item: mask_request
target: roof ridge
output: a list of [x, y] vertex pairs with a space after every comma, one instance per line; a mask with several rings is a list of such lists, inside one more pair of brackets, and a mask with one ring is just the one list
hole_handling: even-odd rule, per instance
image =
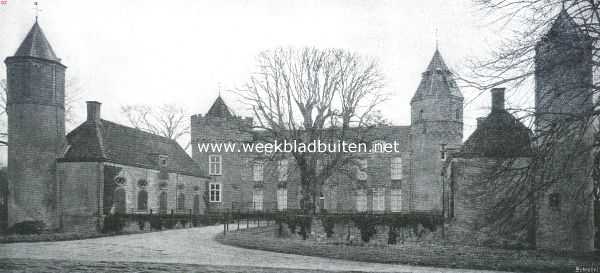
[[113, 124], [111, 125], [121, 127], [123, 128], [132, 131], [138, 132], [149, 135], [153, 137], [159, 138], [166, 141], [171, 143], [175, 142], [176, 144], [176, 141], [167, 137], [156, 134], [137, 128], [125, 125], [115, 122], [103, 119], [101, 119], [101, 122], [104, 123]]

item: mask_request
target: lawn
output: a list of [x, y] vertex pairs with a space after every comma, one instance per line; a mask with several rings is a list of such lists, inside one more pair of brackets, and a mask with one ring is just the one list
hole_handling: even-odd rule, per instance
[[526, 250], [511, 250], [453, 244], [408, 242], [403, 244], [391, 245], [381, 245], [369, 244], [361, 246], [329, 243], [312, 240], [301, 240], [296, 237], [280, 238], [276, 237], [276, 226], [249, 229], [245, 231], [233, 232], [218, 235], [216, 239], [221, 243], [240, 247], [285, 253], [369, 262], [402, 264], [441, 267], [527, 272], [575, 272], [576, 266], [595, 264], [600, 268], [600, 254], [596, 253], [579, 254], [575, 253]]

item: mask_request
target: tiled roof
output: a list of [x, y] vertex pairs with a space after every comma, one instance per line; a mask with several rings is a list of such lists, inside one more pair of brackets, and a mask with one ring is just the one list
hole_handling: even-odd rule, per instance
[[428, 97], [433, 97], [442, 95], [447, 96], [463, 97], [453, 77], [452, 73], [447, 66], [444, 61], [439, 50], [436, 50], [425, 72], [423, 72], [421, 81], [411, 101], [416, 101]]
[[51, 46], [45, 36], [41, 28], [37, 22], [35, 22], [31, 29], [19, 47], [15, 55], [16, 56], [33, 57], [60, 62], [60, 60], [55, 54]]
[[232, 117], [232, 115], [229, 110], [229, 109], [221, 97], [219, 96], [215, 101], [207, 113], [207, 116], [213, 117], [230, 118]]
[[460, 152], [464, 155], [471, 155], [489, 157], [525, 157], [531, 155], [531, 147], [530, 130], [512, 115], [503, 109], [496, 111], [492, 111], [485, 119], [481, 121], [477, 128], [469, 138], [465, 142]]
[[75, 162], [82, 161], [103, 161], [132, 166], [153, 169], [159, 169], [158, 160], [158, 154], [168, 156], [167, 171], [196, 176], [203, 176], [202, 171], [177, 142], [173, 140], [105, 120], [101, 120], [98, 122], [86, 121], [67, 135], [68, 149], [61, 161]]

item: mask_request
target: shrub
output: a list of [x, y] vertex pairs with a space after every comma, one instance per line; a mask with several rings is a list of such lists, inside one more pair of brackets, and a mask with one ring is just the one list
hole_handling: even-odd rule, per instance
[[388, 244], [396, 244], [397, 242], [398, 233], [395, 227], [390, 226], [389, 228], [388, 237]]
[[167, 217], [167, 218], [164, 225], [165, 228], [170, 229], [174, 228], [175, 224], [176, 224], [176, 220], [171, 217]]
[[162, 228], [162, 223], [160, 218], [161, 217], [157, 215], [150, 217], [150, 223], [151, 229], [157, 230], [161, 230]]
[[302, 236], [303, 240], [306, 240], [308, 237], [308, 235], [310, 232], [312, 221], [312, 217], [308, 216], [301, 216], [297, 218], [299, 221], [300, 226], [300, 230], [299, 234]]
[[295, 234], [298, 223], [296, 215], [292, 214], [289, 214], [287, 218], [288, 229], [289, 229], [291, 234]]
[[333, 230], [336, 222], [336, 218], [334, 216], [328, 215], [322, 215], [321, 218], [321, 222], [322, 224], [327, 237], [328, 238], [329, 238], [333, 235], [334, 231]]
[[14, 233], [23, 235], [34, 234], [39, 234], [43, 232], [46, 228], [46, 226], [44, 222], [40, 221], [25, 221], [14, 224], [8, 231], [8, 233]]
[[371, 215], [363, 214], [353, 215], [352, 220], [359, 230], [361, 235], [361, 240], [364, 242], [369, 242], [370, 240], [376, 233], [377, 218]]
[[104, 224], [102, 230], [103, 233], [116, 232], [120, 232], [125, 226], [126, 222], [126, 218], [118, 215], [109, 215], [104, 218]]

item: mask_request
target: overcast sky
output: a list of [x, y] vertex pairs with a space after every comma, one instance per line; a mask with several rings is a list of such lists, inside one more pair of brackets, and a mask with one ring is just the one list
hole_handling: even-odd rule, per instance
[[[68, 66], [67, 77], [76, 79], [84, 91], [77, 113], [80, 119], [85, 118], [84, 105], [85, 100], [97, 100], [103, 103], [103, 118], [124, 123], [119, 107], [126, 104], [151, 104], [172, 103], [181, 105], [191, 113], [205, 113], [217, 96], [220, 82], [224, 91], [242, 85], [254, 69], [256, 56], [260, 51], [281, 46], [306, 46], [342, 48], [378, 59], [386, 80], [385, 91], [393, 96], [381, 108], [383, 115], [397, 125], [408, 125], [410, 118], [410, 100], [435, 49], [437, 28], [440, 51], [450, 68], [459, 73], [465, 70], [465, 59], [486, 55], [503, 33], [492, 28], [470, 0], [368, 1], [281, 1], [200, 1], [196, 0], [158, 1], [124, 1], [40, 0], [39, 22], [59, 58]], [[0, 60], [12, 55], [34, 22], [33, 0], [8, 0], [7, 5], [0, 5]], [[474, 130], [475, 118], [489, 112], [489, 95], [485, 95], [465, 106], [465, 136]], [[224, 99], [239, 115], [244, 113], [234, 94], [222, 92]], [[479, 93], [474, 90], [462, 89], [466, 103]]]

